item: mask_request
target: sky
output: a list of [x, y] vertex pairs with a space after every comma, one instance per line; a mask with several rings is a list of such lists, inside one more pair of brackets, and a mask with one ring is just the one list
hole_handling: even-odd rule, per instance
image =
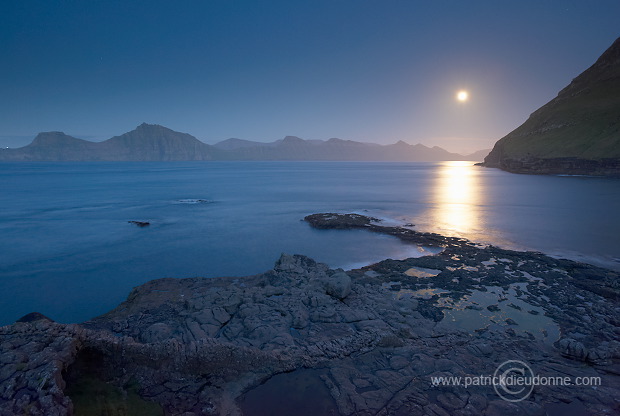
[[[39, 131], [58, 131], [89, 140], [102, 140], [130, 131], [144, 121], [191, 134], [209, 144], [233, 137], [258, 141], [274, 141], [291, 134], [306, 139], [345, 139], [386, 144], [402, 140], [464, 153], [492, 147], [493, 143], [524, 122], [533, 111], [550, 100], [577, 75], [589, 67], [620, 35], [620, 2], [616, 0], [578, 1], [569, 0], [503, 1], [298, 0], [272, 1], [218, 0], [194, 1], [134, 1], [2, 0], [0, 7], [0, 147], [17, 147], [29, 144]], [[470, 92], [466, 103], [454, 99], [461, 88]]]

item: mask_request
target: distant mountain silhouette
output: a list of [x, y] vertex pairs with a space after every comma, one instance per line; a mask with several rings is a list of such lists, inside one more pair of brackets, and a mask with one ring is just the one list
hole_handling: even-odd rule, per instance
[[507, 171], [519, 173], [563, 174], [587, 174], [620, 176], [620, 37], [599, 58], [593, 65], [578, 76], [552, 100], [531, 114], [527, 121], [496, 143], [492, 151], [485, 159], [483, 166], [500, 168]]
[[162, 126], [143, 123], [134, 130], [120, 136], [116, 136], [101, 143], [102, 150], [107, 159], [114, 160], [164, 161], [201, 160], [213, 160], [217, 150], [188, 134], [177, 132]]
[[228, 151], [221, 156], [230, 160], [321, 160], [344, 161], [434, 161], [457, 160], [481, 160], [487, 154], [488, 150], [481, 155], [475, 154], [478, 158], [474, 159], [458, 154], [449, 152], [439, 147], [430, 148], [421, 144], [411, 145], [401, 141], [391, 145], [383, 145], [333, 138], [326, 141], [320, 140], [306, 140], [293, 136], [287, 136], [283, 139], [267, 143], [235, 139], [228, 139], [213, 145], [216, 149]]
[[37, 135], [31, 144], [22, 148], [16, 149], [3, 149], [0, 153], [0, 160], [35, 160], [63, 161], [80, 160], [86, 154], [90, 154], [96, 151], [97, 143], [75, 138], [67, 135], [61, 132], [45, 132]]
[[174, 131], [162, 126], [143, 123], [134, 130], [101, 142], [92, 142], [75, 138], [60, 132], [52, 132], [40, 133], [31, 144], [21, 148], [0, 150], [0, 160], [9, 161], [184, 161], [207, 160], [309, 160], [354, 161], [435, 161], [458, 160], [480, 160], [447, 151], [439, 147], [430, 148], [421, 144], [411, 145], [402, 141], [389, 145], [383, 145], [333, 138], [326, 141], [318, 140], [306, 140], [293, 136], [287, 136], [283, 139], [268, 143], [264, 143], [238, 139], [228, 139], [213, 145], [205, 144], [189, 134]]
[[31, 144], [21, 148], [13, 149], [1, 149], [0, 154], [0, 160], [25, 161], [171, 161], [194, 160], [214, 160], [214, 155], [220, 151], [200, 141], [189, 134], [176, 132], [162, 126], [143, 123], [134, 130], [120, 136], [116, 136], [102, 142], [91, 142], [75, 138], [60, 132], [47, 132], [38, 134]]

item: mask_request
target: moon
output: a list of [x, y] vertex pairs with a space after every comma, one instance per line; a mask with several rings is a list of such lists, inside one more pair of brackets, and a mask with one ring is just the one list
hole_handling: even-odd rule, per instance
[[459, 90], [456, 95], [456, 99], [460, 102], [465, 102], [467, 101], [469, 97], [469, 93], [468, 92], [464, 90]]

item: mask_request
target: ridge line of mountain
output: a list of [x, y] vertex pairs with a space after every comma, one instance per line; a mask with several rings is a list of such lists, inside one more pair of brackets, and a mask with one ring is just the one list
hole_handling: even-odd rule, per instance
[[[136, 129], [100, 142], [94, 142], [76, 138], [61, 132], [40, 132], [29, 145], [20, 148], [0, 150], [0, 161], [197, 161], [220, 160], [301, 160], [366, 161], [434, 161], [457, 160], [481, 160], [488, 150], [480, 151], [470, 155], [463, 155], [451, 152], [436, 146], [431, 148], [420, 144], [411, 145], [402, 141], [388, 145], [384, 145], [332, 138], [326, 141], [320, 140], [306, 140], [293, 136], [287, 136], [283, 139], [268, 143], [237, 139], [228, 139], [212, 145], [207, 144], [188, 134], [175, 131], [160, 125], [141, 123]], [[469, 159], [472, 155], [477, 159]]]

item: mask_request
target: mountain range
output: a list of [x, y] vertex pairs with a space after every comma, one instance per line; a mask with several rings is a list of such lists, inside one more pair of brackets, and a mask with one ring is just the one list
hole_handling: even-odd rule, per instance
[[159, 125], [142, 123], [134, 130], [101, 142], [93, 142], [76, 138], [61, 132], [46, 132], [38, 134], [31, 144], [20, 148], [0, 150], [0, 161], [196, 161], [219, 160], [314, 160], [337, 161], [411, 161], [482, 160], [489, 150], [483, 150], [467, 156], [449, 152], [439, 147], [428, 147], [421, 144], [411, 145], [402, 141], [389, 145], [383, 145], [333, 138], [326, 141], [320, 140], [305, 140], [292, 136], [272, 142], [266, 143], [237, 139], [228, 139], [213, 145], [209, 145], [186, 133], [180, 133]]
[[620, 176], [620, 37], [599, 58], [594, 64], [578, 76], [553, 99], [537, 110], [520, 126], [498, 141], [482, 165], [517, 173], [554, 174], [575, 174]]
[[542, 174], [575, 174], [620, 176], [620, 37], [600, 57], [593, 65], [578, 76], [553, 99], [530, 115], [524, 123], [497, 142], [491, 152], [484, 150], [465, 156], [447, 151], [439, 147], [428, 147], [421, 144], [411, 145], [402, 141], [388, 145], [381, 145], [334, 138], [327, 140], [306, 140], [293, 136], [267, 143], [231, 138], [210, 146], [189, 134], [177, 132], [159, 125], [143, 123], [134, 130], [101, 142], [93, 142], [76, 138], [60, 132], [46, 132], [38, 134], [31, 144], [17, 149], [0, 149], [0, 161], [152, 161], [239, 160], [321, 160], [344, 161], [412, 161], [483, 160], [482, 166], [499, 168], [510, 172]]

